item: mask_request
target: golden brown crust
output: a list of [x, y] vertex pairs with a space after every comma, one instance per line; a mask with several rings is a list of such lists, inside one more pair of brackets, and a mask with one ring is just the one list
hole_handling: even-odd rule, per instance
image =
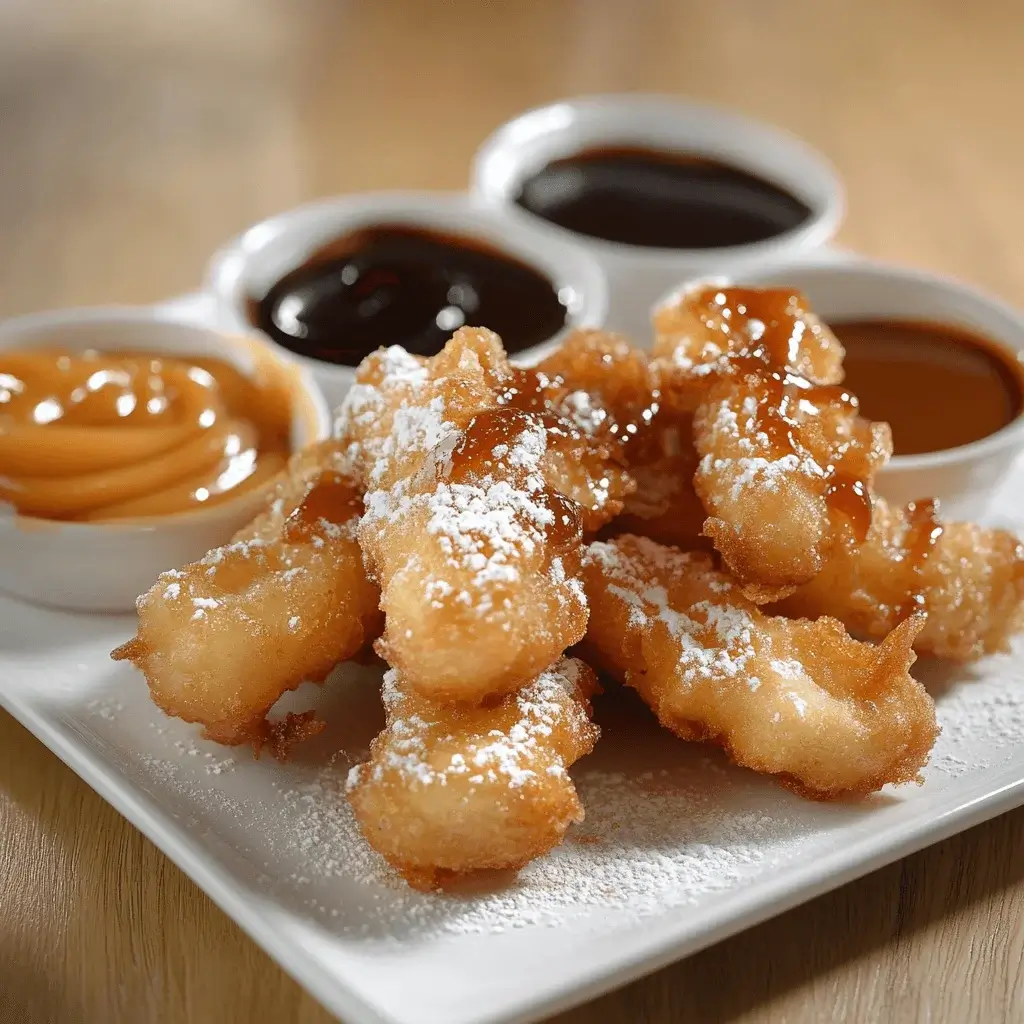
[[590, 698], [598, 689], [593, 671], [578, 659], [563, 659], [516, 693], [489, 707], [440, 707], [414, 694], [394, 671], [388, 673], [383, 687], [388, 726], [373, 742], [370, 759], [350, 772], [349, 798], [366, 839], [416, 888], [436, 889], [455, 877], [484, 869], [518, 869], [559, 843], [570, 825], [583, 819], [583, 811], [567, 768], [592, 749], [600, 730], [590, 721]]
[[597, 529], [621, 508], [621, 496], [631, 483], [604, 442], [579, 430], [541, 396], [534, 408], [519, 403], [532, 378], [504, 363], [498, 340], [489, 332], [463, 329], [455, 334], [441, 354], [427, 361], [388, 349], [362, 369], [338, 420], [346, 450], [357, 452], [368, 486], [359, 539], [370, 574], [379, 582], [386, 625], [377, 648], [413, 690], [436, 700], [478, 703], [488, 697], [512, 692], [541, 672], [584, 634], [587, 612], [578, 570], [583, 531]]
[[137, 636], [111, 653], [114, 660], [129, 660], [145, 674], [153, 701], [169, 715], [202, 724], [208, 737], [223, 744], [269, 745], [277, 753], [314, 728], [309, 719], [282, 725], [267, 723], [266, 714], [281, 695], [308, 680], [321, 682], [338, 663], [361, 650], [379, 631], [378, 591], [366, 578], [355, 531], [360, 505], [358, 488], [335, 447], [321, 446], [295, 456], [264, 512], [229, 544], [208, 553], [199, 561], [165, 573], [138, 602], [139, 620]]
[[842, 377], [842, 345], [808, 308], [804, 297], [784, 289], [755, 289], [729, 286], [688, 291], [656, 315], [655, 371], [669, 400], [679, 407], [694, 409], [693, 440], [699, 458], [692, 483], [709, 517], [702, 530], [753, 600], [777, 600], [814, 578], [838, 548], [862, 541], [870, 523], [871, 486], [875, 475], [892, 453], [889, 427], [859, 418], [856, 398], [837, 385]]
[[811, 617], [826, 614], [841, 619], [852, 632], [880, 640], [912, 611], [925, 611], [928, 621], [914, 643], [917, 651], [963, 662], [1007, 649], [1010, 636], [1024, 628], [1024, 546], [1011, 532], [966, 523], [942, 524], [931, 502], [918, 502], [899, 510], [876, 497], [871, 530], [864, 545], [837, 553], [817, 578], [777, 606], [778, 613]]
[[585, 583], [593, 611], [585, 648], [596, 653], [597, 661], [639, 692], [665, 726], [684, 739], [712, 741], [722, 746], [738, 765], [782, 777], [788, 785], [821, 800], [871, 792], [885, 784], [915, 780], [937, 736], [934, 706], [926, 691], [909, 674], [913, 639], [924, 623], [915, 615], [891, 633], [878, 648], [851, 639], [837, 620], [795, 621], [763, 614], [728, 574], [716, 570], [710, 557], [702, 553], [679, 553], [642, 538], [624, 536], [612, 542], [591, 544], [585, 564]]

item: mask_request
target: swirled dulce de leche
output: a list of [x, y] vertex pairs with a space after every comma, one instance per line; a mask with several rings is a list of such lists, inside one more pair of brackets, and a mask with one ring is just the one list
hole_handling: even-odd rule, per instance
[[167, 515], [212, 505], [262, 485], [284, 467], [289, 452], [290, 404], [286, 390], [273, 380], [253, 381], [225, 361], [213, 358], [174, 357], [144, 352], [108, 353], [41, 350], [0, 352], [0, 501], [12, 504], [21, 515], [57, 520], [104, 521]]

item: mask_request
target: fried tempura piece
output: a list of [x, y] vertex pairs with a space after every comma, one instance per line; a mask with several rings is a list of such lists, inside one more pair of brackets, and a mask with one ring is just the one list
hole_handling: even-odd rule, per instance
[[580, 330], [570, 334], [561, 346], [536, 367], [547, 383], [546, 392], [553, 407], [579, 427], [611, 445], [618, 445], [636, 489], [625, 496], [623, 512], [607, 528], [612, 533], [631, 532], [689, 549], [707, 544], [701, 537], [706, 512], [692, 485], [698, 459], [692, 440], [692, 413], [663, 400], [658, 378], [645, 353], [620, 336], [597, 330]]
[[721, 744], [737, 764], [780, 777], [780, 781], [804, 795], [821, 799], [872, 792], [887, 784], [914, 781], [926, 761], [937, 734], [934, 705], [924, 688], [909, 675], [913, 639], [923, 625], [923, 617], [913, 615], [876, 646], [851, 639], [837, 620], [799, 621], [765, 615], [727, 574], [714, 569], [711, 556], [704, 553], [681, 553], [642, 538], [625, 536], [611, 543], [592, 543], [585, 561], [585, 583], [592, 610], [586, 645], [602, 666], [637, 690], [667, 728], [686, 740], [708, 740]]
[[703, 529], [733, 574], [744, 584], [747, 595], [759, 603], [780, 598], [816, 576], [837, 549], [864, 541], [871, 523], [871, 488], [875, 475], [891, 455], [891, 436], [887, 424], [867, 421], [858, 416], [856, 400], [838, 387], [807, 387], [795, 381], [746, 374], [714, 384], [695, 414], [693, 437], [700, 458], [693, 485], [709, 515]]
[[281, 722], [269, 723], [265, 715], [282, 694], [307, 680], [322, 681], [337, 663], [354, 655], [379, 632], [378, 590], [366, 577], [355, 533], [361, 504], [359, 488], [334, 446], [322, 446], [295, 455], [266, 512], [225, 546], [212, 551], [199, 561], [164, 573], [138, 602], [139, 622], [137, 636], [113, 652], [114, 660], [130, 660], [145, 674], [154, 702], [170, 715], [203, 725], [206, 737], [228, 745], [270, 743], [277, 755], [284, 756], [290, 743], [318, 730], [310, 714], [289, 716]]
[[856, 398], [834, 383], [841, 378], [842, 346], [808, 309], [805, 299], [788, 291], [722, 287], [684, 293], [677, 304], [657, 314], [658, 336], [655, 365], [674, 404], [695, 407], [693, 439], [700, 458], [693, 485], [709, 515], [703, 529], [751, 598], [760, 602], [781, 598], [819, 573], [838, 546], [863, 541], [871, 521], [870, 491], [874, 475], [892, 453], [889, 426], [860, 419]]
[[777, 607], [787, 615], [808, 616], [831, 615], [841, 620], [851, 631], [880, 639], [912, 611], [925, 611], [928, 621], [915, 640], [915, 650], [963, 662], [990, 653], [1007, 650], [1009, 637], [1024, 628], [1024, 546], [1011, 532], [965, 523], [941, 524], [934, 500], [919, 501], [898, 510], [876, 497], [871, 530], [864, 545], [837, 553], [820, 575]]
[[[509, 398], [518, 373], [505, 364], [495, 335], [467, 328], [457, 333], [438, 357], [422, 361], [387, 350], [370, 373], [360, 372], [361, 391], [346, 403], [338, 422], [350, 454], [367, 464], [367, 453], [376, 456], [366, 473], [369, 485], [359, 537], [368, 571], [380, 582], [387, 625], [376, 649], [400, 672], [406, 685], [431, 699], [476, 702], [513, 691], [530, 680], [584, 635], [587, 610], [578, 572], [582, 532], [596, 530], [621, 507], [621, 494], [631, 483], [607, 447], [551, 412], [534, 412], [512, 407]], [[379, 423], [390, 422], [389, 433], [382, 434]]]
[[388, 725], [372, 744], [370, 761], [352, 769], [348, 782], [349, 798], [366, 839], [417, 889], [437, 888], [449, 877], [483, 869], [517, 869], [559, 844], [570, 824], [583, 820], [583, 810], [566, 768], [592, 749], [600, 731], [590, 720], [590, 698], [598, 689], [593, 671], [577, 659], [563, 659], [518, 692], [490, 708], [439, 707], [418, 696], [393, 669], [385, 675], [383, 692]]
[[845, 353], [836, 336], [813, 314], [805, 297], [790, 289], [759, 289], [715, 284], [682, 290], [656, 310], [653, 319], [655, 338], [652, 356], [665, 385], [677, 391], [688, 390], [699, 399], [702, 380], [729, 373], [735, 357], [754, 358], [770, 369], [784, 366], [791, 373], [815, 384], [838, 384], [843, 380], [842, 361]]
[[574, 458], [586, 455], [582, 440], [546, 427], [537, 416], [502, 408], [477, 416], [432, 467], [388, 490], [370, 492], [359, 536], [368, 568], [380, 584], [387, 625], [376, 649], [400, 672], [408, 686], [431, 699], [479, 702], [491, 695], [509, 693], [533, 677], [584, 633], [588, 609], [578, 575], [583, 522], [579, 505], [545, 483], [552, 463], [563, 462], [572, 470]]
[[414, 473], [439, 445], [451, 440], [476, 414], [497, 407], [511, 371], [498, 335], [484, 329], [462, 328], [456, 334], [435, 358], [416, 357], [397, 345], [381, 349], [364, 359], [357, 370], [356, 381], [336, 414], [335, 436], [359, 475], [365, 490], [385, 488]]

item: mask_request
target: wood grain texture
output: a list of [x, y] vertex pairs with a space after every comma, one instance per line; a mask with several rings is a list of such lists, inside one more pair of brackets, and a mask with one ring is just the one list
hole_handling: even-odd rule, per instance
[[[8, 0], [0, 6], [0, 316], [54, 305], [155, 299], [196, 286], [213, 247], [254, 220], [314, 196], [365, 188], [463, 186], [475, 145], [501, 120], [528, 106], [582, 91], [656, 90], [720, 102], [801, 133], [837, 163], [849, 189], [849, 215], [840, 240], [865, 252], [946, 270], [1024, 304], [1021, 98], [1024, 93], [1024, 8], [1005, 0], [964, 4], [956, 1], [726, 0], [700, 4], [678, 0], [551, 0], [427, 2], [304, 0]], [[11, 719], [0, 713], [0, 1022], [324, 1022], [330, 1019], [152, 846]], [[965, 833], [561, 1018], [560, 1022], [805, 1024], [831, 1020], [943, 1024], [1024, 1021], [1024, 810]]]

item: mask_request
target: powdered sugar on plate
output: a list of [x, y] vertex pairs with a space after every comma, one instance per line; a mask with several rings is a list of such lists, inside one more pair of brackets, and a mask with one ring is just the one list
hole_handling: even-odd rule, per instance
[[560, 847], [526, 867], [517, 877], [495, 874], [440, 895], [411, 891], [363, 841], [343, 794], [343, 778], [329, 773], [305, 787], [283, 791], [284, 800], [301, 809], [290, 842], [305, 862], [296, 883], [319, 891], [318, 880], [357, 878], [361, 886], [380, 887], [387, 895], [355, 928], [364, 935], [382, 935], [384, 923], [393, 934], [496, 932], [535, 925], [558, 926], [567, 911], [578, 913], [593, 907], [641, 918], [673, 906], [695, 905], [702, 896], [735, 888], [770, 865], [780, 866], [798, 853], [804, 837], [787, 835], [792, 824], [756, 808], [744, 808], [727, 815], [699, 785], [680, 788], [670, 771], [649, 772], [638, 777], [595, 769], [578, 773], [578, 786], [588, 817]]

